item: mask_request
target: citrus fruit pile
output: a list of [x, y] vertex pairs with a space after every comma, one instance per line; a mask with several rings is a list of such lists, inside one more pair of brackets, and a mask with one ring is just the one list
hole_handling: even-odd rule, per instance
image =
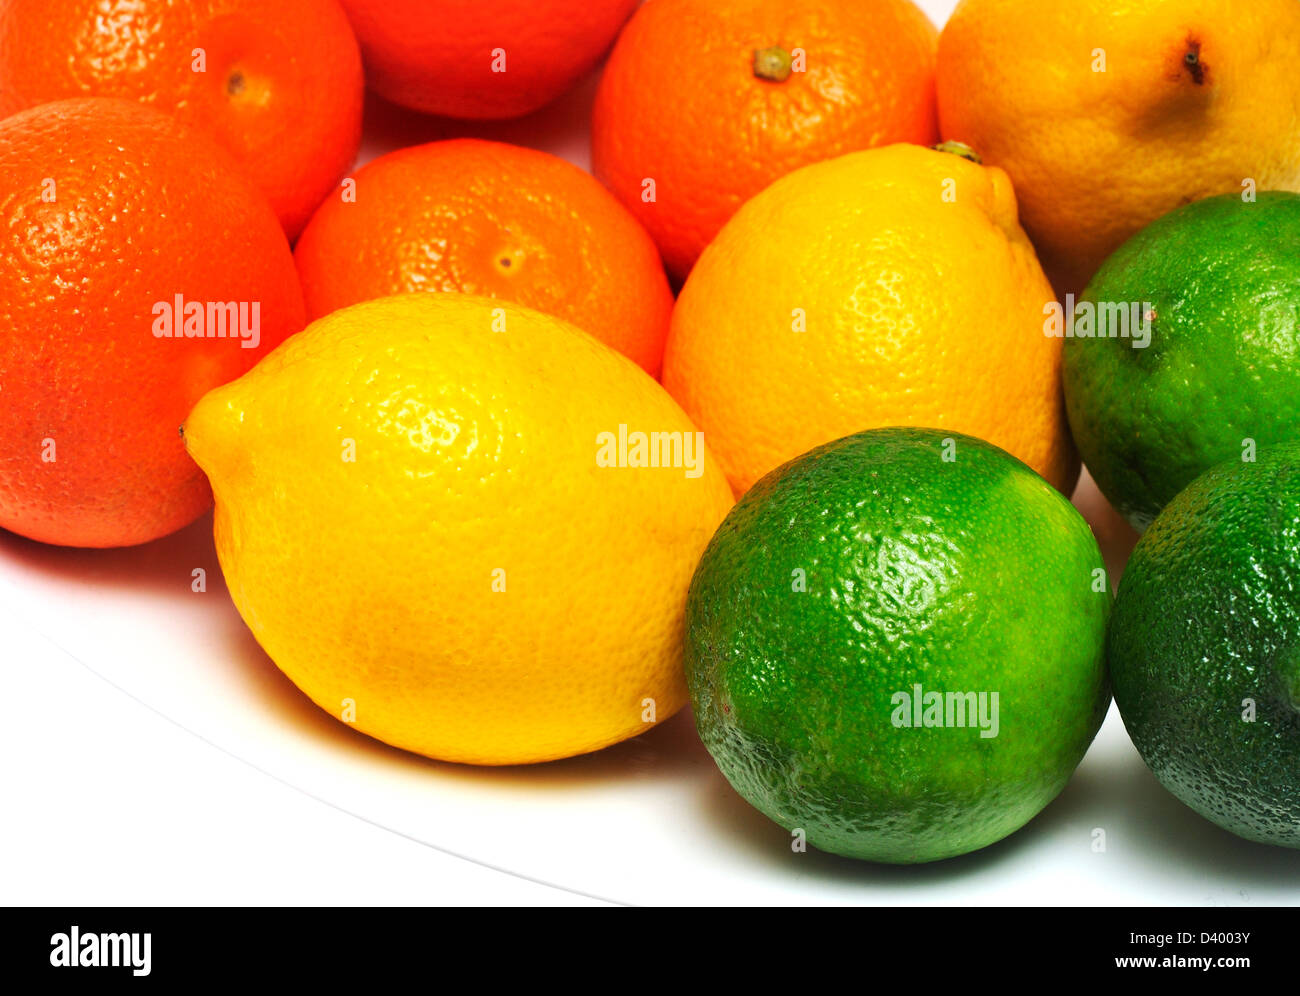
[[[860, 860], [914, 864], [966, 854], [1015, 833], [1062, 792], [1115, 700], [1134, 744], [1161, 783], [1198, 813], [1250, 841], [1300, 847], [1300, 74], [1300, 5], [1293, 0], [1153, 0], [1149, 3], [962, 0], [941, 32], [912, 0], [294, 0], [140, 0], [107, 13], [94, 0], [0, 0], [0, 527], [43, 544], [104, 548], [156, 541], [214, 510], [213, 540], [234, 606], [271, 660], [319, 707], [363, 734], [443, 762], [531, 765], [594, 751], [643, 733], [690, 704], [701, 741], [736, 792], [801, 842]], [[591, 170], [500, 134], [483, 123], [528, 116], [568, 92], [590, 124]], [[1082, 468], [1141, 537], [1121, 581], [1071, 500]], [[364, 121], [387, 100], [440, 139], [361, 154]]]

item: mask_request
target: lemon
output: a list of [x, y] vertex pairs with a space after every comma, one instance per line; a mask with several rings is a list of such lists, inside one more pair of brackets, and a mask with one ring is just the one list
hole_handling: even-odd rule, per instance
[[1065, 494], [1071, 493], [1080, 467], [1068, 430], [1061, 386], [1061, 339], [1044, 336], [1044, 308], [1054, 295], [1017, 220], [1016, 196], [1005, 173], [957, 154], [898, 144], [840, 156], [795, 170], [744, 204], [702, 254], [677, 298], [665, 353], [663, 383], [706, 435], [738, 495], [778, 466], [819, 445], [869, 428], [910, 425], [946, 428], [987, 440], [1020, 458]]
[[210, 478], [216, 501], [215, 540], [223, 572], [239, 612], [270, 657], [318, 706], [381, 741], [435, 758], [483, 765], [538, 762], [591, 751], [637, 734], [676, 712], [687, 701], [681, 658], [685, 596], [697, 559], [731, 504], [730, 489], [690, 421], [660, 386], [633, 363], [565, 322], [505, 302], [450, 293], [407, 295], [371, 301], [329, 314], [286, 342], [248, 374], [203, 396], [182, 429], [189, 451]]

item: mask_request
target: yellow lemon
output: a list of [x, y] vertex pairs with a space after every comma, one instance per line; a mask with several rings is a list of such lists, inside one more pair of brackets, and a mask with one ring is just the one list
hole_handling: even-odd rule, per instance
[[664, 362], [664, 385], [703, 431], [738, 494], [746, 491], [768, 472], [812, 448], [866, 429], [895, 426], [941, 427], [985, 439], [1018, 457], [1068, 496], [1080, 466], [1069, 433], [1061, 384], [1061, 339], [1044, 334], [1054, 294], [1018, 221], [1015, 194], [1005, 172], [967, 160], [968, 150], [939, 151], [898, 143], [823, 161], [789, 173], [742, 206], [698, 260], [677, 300]]
[[1300, 189], [1300, 8], [1298, 0], [1085, 0], [962, 0], [943, 30], [938, 52], [937, 95], [943, 135], [974, 147], [988, 164], [1005, 169], [1014, 183], [1024, 225], [1059, 293], [1080, 293], [1102, 262], [1134, 233], [1178, 206], [1218, 194]]
[[695, 563], [732, 502], [728, 486], [691, 422], [660, 386], [629, 360], [559, 319], [497, 300], [454, 294], [412, 294], [366, 302], [328, 315], [287, 341], [244, 377], [210, 392], [197, 404], [182, 430], [189, 450], [213, 483], [217, 551], [234, 603], [269, 657], [320, 707], [386, 743], [436, 758], [482, 764], [533, 763], [591, 751], [635, 735], [676, 712], [686, 700], [681, 654], [684, 604]]

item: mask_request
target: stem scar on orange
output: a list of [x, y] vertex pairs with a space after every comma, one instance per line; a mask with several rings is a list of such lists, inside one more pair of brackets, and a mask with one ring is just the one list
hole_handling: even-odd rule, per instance
[[337, 0], [196, 0], [180, 4], [163, 0], [135, 0], [131, 3], [106, 5], [98, 0], [6, 0], [0, 4], [0, 117], [44, 102], [78, 96], [108, 96], [140, 100], [208, 132], [231, 154], [267, 197], [290, 239], [294, 239], [312, 212], [353, 162], [359, 145], [364, 84], [358, 46]]
[[642, 222], [658, 244], [670, 273], [683, 279], [703, 249], [737, 208], [775, 179], [803, 165], [855, 150], [897, 142], [933, 143], [938, 137], [933, 75], [937, 33], [924, 14], [909, 0], [648, 0], [621, 33], [602, 76], [593, 112], [592, 147], [594, 172]]
[[346, 306], [378, 297], [413, 291], [458, 291], [510, 300], [567, 320], [631, 358], [657, 378], [674, 300], [655, 246], [636, 220], [591, 175], [548, 153], [496, 142], [460, 138], [401, 149], [368, 163], [355, 174], [356, 198], [331, 197], [320, 206], [294, 251], [311, 320]]

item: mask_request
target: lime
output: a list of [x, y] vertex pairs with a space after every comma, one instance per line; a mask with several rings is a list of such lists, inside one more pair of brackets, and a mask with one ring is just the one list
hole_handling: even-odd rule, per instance
[[880, 862], [911, 863], [941, 859], [985, 847], [1021, 827], [1058, 794], [1090, 745], [1110, 700], [1103, 667], [1104, 633], [1110, 598], [1099, 550], [1085, 521], [1060, 494], [1022, 463], [989, 443], [937, 429], [889, 428], [864, 432], [821, 446], [771, 472], [741, 499], [714, 535], [693, 578], [687, 609], [686, 673], [699, 733], [722, 772], [741, 795], [768, 817], [822, 850]]
[[1197, 201], [1167, 214], [1131, 238], [1104, 263], [1079, 302], [1063, 358], [1068, 418], [1080, 453], [1103, 494], [1137, 529], [1144, 529], [1163, 506], [1205, 469], [1264, 445], [1293, 438], [1300, 429], [1300, 194], [1264, 191], [1251, 203], [1234, 194]]
[[1120, 584], [1106, 645], [1115, 697], [1131, 739], [1160, 782], [1179, 799], [1213, 823], [1247, 839], [1300, 848], [1300, 443], [1260, 449], [1256, 462], [1232, 461], [1203, 474], [1163, 510], [1137, 545]]

